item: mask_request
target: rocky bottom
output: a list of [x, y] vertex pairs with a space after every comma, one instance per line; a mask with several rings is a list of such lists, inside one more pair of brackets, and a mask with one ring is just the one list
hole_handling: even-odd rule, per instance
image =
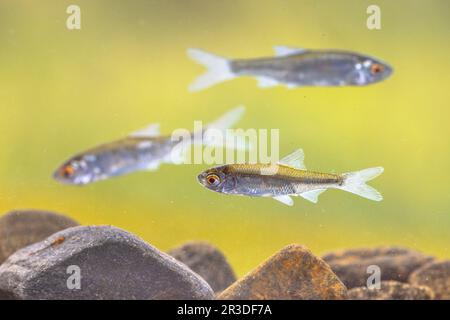
[[441, 261], [408, 248], [394, 247], [362, 248], [331, 252], [321, 257], [315, 256], [306, 246], [295, 244], [287, 245], [239, 280], [225, 257], [216, 247], [204, 242], [190, 242], [164, 253], [131, 233], [112, 226], [79, 226], [76, 221], [56, 213], [32, 210], [22, 210], [8, 213], [0, 218], [0, 299], [231, 299], [235, 300], [284, 299], [309, 300], [313, 299], [400, 300], [450, 299], [450, 261]]

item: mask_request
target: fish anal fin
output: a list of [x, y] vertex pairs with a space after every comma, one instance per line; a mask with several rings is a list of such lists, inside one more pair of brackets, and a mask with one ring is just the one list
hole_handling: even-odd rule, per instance
[[325, 191], [327, 190], [325, 189], [317, 189], [315, 190], [304, 192], [300, 194], [299, 195], [305, 199], [317, 204], [319, 195]]
[[288, 195], [279, 195], [281, 196], [276, 196], [272, 198], [284, 204], [289, 206], [293, 206], [294, 202], [292, 198]]
[[283, 165], [302, 170], [306, 170], [306, 168], [304, 164], [304, 153], [302, 149], [298, 149], [293, 152], [280, 160], [277, 164]]

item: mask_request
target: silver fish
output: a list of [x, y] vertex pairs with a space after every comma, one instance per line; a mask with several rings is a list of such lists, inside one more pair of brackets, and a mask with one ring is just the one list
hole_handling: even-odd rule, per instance
[[[61, 165], [54, 173], [53, 176], [56, 180], [62, 183], [76, 185], [83, 185], [121, 175], [142, 170], [156, 170], [163, 163], [174, 163], [174, 159], [178, 159], [182, 158], [186, 149], [192, 145], [180, 140], [174, 139], [170, 136], [159, 136], [159, 124], [153, 124], [144, 129], [134, 132], [127, 137], [119, 140], [104, 144], [80, 153], [72, 157]], [[208, 129], [212, 129], [224, 131], [234, 125], [241, 117], [246, 109], [242, 105], [230, 111], [215, 121], [204, 128], [204, 133]], [[195, 139], [196, 135], [192, 133], [190, 143], [196, 143]], [[205, 137], [202, 132], [201, 136]]]
[[256, 59], [241, 59], [231, 60], [197, 49], [188, 49], [188, 54], [193, 60], [207, 68], [207, 72], [196, 79], [189, 88], [191, 92], [207, 88], [217, 83], [243, 76], [256, 77], [259, 83], [259, 87], [266, 88], [282, 84], [290, 88], [309, 86], [363, 86], [381, 81], [389, 77], [394, 70], [386, 63], [372, 57], [353, 52], [334, 50], [309, 50], [279, 46], [275, 47], [276, 56]]
[[292, 207], [293, 203], [291, 196], [300, 196], [316, 204], [319, 195], [328, 189], [340, 189], [374, 201], [382, 201], [382, 196], [378, 191], [365, 183], [365, 182], [373, 179], [382, 173], [384, 169], [380, 167], [366, 169], [359, 171], [341, 174], [335, 174], [307, 171], [304, 165], [304, 155], [303, 150], [299, 149], [281, 160], [276, 165], [266, 164], [232, 164], [209, 169], [201, 173], [197, 178], [201, 185], [213, 191], [220, 193], [256, 197], [270, 197]]

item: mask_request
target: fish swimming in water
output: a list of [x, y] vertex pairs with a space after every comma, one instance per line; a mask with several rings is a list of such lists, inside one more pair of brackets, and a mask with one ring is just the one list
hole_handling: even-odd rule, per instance
[[319, 195], [328, 189], [340, 189], [374, 201], [382, 201], [382, 195], [375, 189], [364, 183], [375, 178], [383, 172], [383, 167], [376, 167], [343, 174], [332, 174], [307, 171], [304, 165], [304, 154], [302, 149], [298, 149], [275, 164], [232, 164], [209, 169], [201, 173], [197, 178], [201, 185], [213, 191], [220, 193], [256, 197], [270, 197], [292, 207], [293, 203], [291, 196], [300, 196], [316, 204]]
[[208, 68], [207, 72], [196, 79], [189, 87], [189, 91], [198, 91], [209, 87], [217, 83], [232, 79], [236, 77], [245, 76], [256, 77], [259, 83], [259, 87], [266, 88], [283, 84], [290, 88], [309, 86], [363, 86], [381, 81], [389, 77], [393, 71], [392, 67], [385, 63], [372, 57], [354, 52], [335, 50], [313, 50], [294, 48], [282, 46], [275, 46], [276, 55], [272, 57], [249, 59], [228, 59], [197, 49], [188, 49], [188, 55], [196, 62]]
[[[137, 131], [122, 139], [113, 142], [107, 143], [80, 153], [71, 158], [65, 162], [54, 172], [53, 177], [58, 181], [62, 183], [76, 185], [85, 185], [94, 182], [142, 170], [156, 170], [163, 163], [176, 163], [173, 159], [179, 159], [183, 157], [186, 148], [190, 147], [192, 143], [196, 143], [197, 134], [191, 133], [192, 139], [187, 143], [178, 139], [174, 139], [170, 136], [160, 136], [159, 131], [159, 124], [153, 124], [144, 129]], [[230, 111], [215, 121], [207, 125], [203, 130], [199, 137], [205, 138], [209, 129], [219, 130], [222, 132], [231, 127], [241, 118], [246, 108], [241, 106]], [[218, 141], [209, 141], [212, 145], [219, 146]], [[232, 147], [239, 148], [239, 142]], [[202, 144], [208, 144], [208, 140], [204, 140]]]

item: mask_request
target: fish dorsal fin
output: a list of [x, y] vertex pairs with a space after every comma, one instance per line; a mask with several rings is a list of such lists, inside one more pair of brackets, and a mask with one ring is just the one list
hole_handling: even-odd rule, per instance
[[301, 193], [300, 196], [307, 200], [312, 201], [310, 202], [317, 203], [318, 201], [318, 196], [325, 191], [327, 190], [325, 189], [317, 189], [315, 190], [309, 191]]
[[288, 195], [279, 195], [281, 196], [276, 196], [272, 198], [280, 202], [289, 206], [292, 206], [294, 203], [293, 199]]
[[158, 123], [154, 123], [142, 129], [135, 131], [128, 135], [131, 137], [152, 137], [159, 136], [160, 132], [159, 127], [160, 129], [160, 124]]
[[291, 167], [296, 169], [305, 170], [306, 170], [306, 168], [304, 164], [304, 153], [302, 149], [298, 149], [293, 152], [280, 160], [279, 160], [278, 164]]
[[297, 48], [285, 46], [274, 46], [275, 55], [278, 56], [285, 56], [297, 54], [298, 54], [303, 52], [307, 50], [302, 48]]

